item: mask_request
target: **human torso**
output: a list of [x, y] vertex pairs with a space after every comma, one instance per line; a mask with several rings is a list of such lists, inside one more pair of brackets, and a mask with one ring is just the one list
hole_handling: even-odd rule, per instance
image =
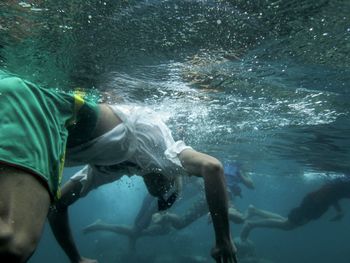
[[[183, 169], [166, 158], [164, 152], [175, 143], [167, 127], [152, 110], [144, 107], [125, 105], [114, 105], [105, 113], [105, 120], [115, 119], [114, 123], [107, 128], [111, 129], [101, 136], [94, 139], [87, 143], [77, 147], [69, 148], [67, 153], [68, 165], [90, 164], [101, 167], [104, 166], [110, 166], [127, 161], [137, 165], [141, 171], [139, 174], [157, 171], [166, 173], [170, 176], [174, 176], [184, 171]], [[102, 169], [106, 170], [106, 167]]]

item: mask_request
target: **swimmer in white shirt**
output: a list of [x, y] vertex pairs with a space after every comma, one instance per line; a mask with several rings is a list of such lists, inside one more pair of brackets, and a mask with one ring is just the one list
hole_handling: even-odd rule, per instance
[[114, 127], [103, 135], [88, 142], [78, 145], [70, 145], [68, 139], [67, 157], [66, 164], [72, 166], [89, 164], [71, 178], [62, 190], [62, 197], [51, 212], [50, 219], [51, 226], [58, 241], [72, 262], [86, 263], [95, 261], [90, 261], [80, 256], [70, 232], [68, 221], [68, 206], [98, 186], [117, 180], [122, 176], [136, 174], [142, 176], [150, 194], [158, 198], [158, 210], [164, 210], [170, 207], [175, 201], [181, 189], [181, 175], [191, 175], [203, 177], [207, 202], [213, 220], [216, 242], [212, 255], [217, 262], [236, 263], [236, 249], [232, 241], [229, 228], [228, 209], [228, 201], [222, 165], [220, 161], [209, 155], [196, 151], [182, 141], [175, 142], [168, 127], [155, 112], [145, 107], [121, 105], [110, 106], [110, 111], [104, 113], [101, 119], [116, 123]]

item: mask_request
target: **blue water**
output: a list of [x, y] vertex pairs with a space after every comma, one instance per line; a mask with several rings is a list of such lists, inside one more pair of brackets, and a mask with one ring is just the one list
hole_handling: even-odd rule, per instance
[[[320, 186], [325, 178], [349, 173], [350, 147], [350, 2], [345, 0], [321, 1], [304, 0], [296, 1], [183, 0], [165, 1], [158, 0], [100, 1], [96, 0], [82, 1], [13, 1], [8, 0], [0, 2], [0, 67], [48, 87], [69, 90], [77, 87], [85, 88], [95, 94], [102, 94], [101, 100], [108, 103], [118, 102], [121, 96], [125, 101], [148, 106], [158, 111], [172, 130], [175, 139], [183, 139], [195, 149], [208, 153], [224, 161], [233, 159], [242, 164], [255, 182], [256, 190], [243, 189], [243, 199], [236, 199], [236, 205], [242, 212], [251, 204], [286, 216], [292, 207], [297, 206], [305, 195]], [[132, 224], [146, 190], [141, 179], [133, 178], [102, 187], [72, 206], [70, 215], [73, 232], [82, 255], [97, 259], [101, 262], [158, 262], [160, 255], [176, 258], [182, 253], [188, 255], [199, 255], [209, 260], [209, 252], [213, 242], [212, 228], [204, 217], [185, 229], [165, 236], [143, 238], [138, 242], [136, 258], [126, 260], [127, 241], [125, 237], [103, 232], [83, 235], [80, 229], [100, 218], [111, 223]], [[259, 258], [281, 263], [330, 263], [348, 263], [350, 259], [349, 244], [350, 232], [349, 219], [350, 205], [348, 200], [341, 200], [346, 215], [340, 222], [332, 223], [327, 220], [333, 216], [333, 210], [328, 211], [321, 219], [289, 232], [266, 229], [255, 229], [250, 236]], [[69, 262], [56, 243], [47, 226], [42, 241], [30, 262]], [[175, 212], [184, 212], [190, 201], [183, 200], [173, 208]], [[242, 226], [232, 224], [232, 235], [237, 238]], [[68, 169], [65, 173], [65, 181], [75, 172]]]

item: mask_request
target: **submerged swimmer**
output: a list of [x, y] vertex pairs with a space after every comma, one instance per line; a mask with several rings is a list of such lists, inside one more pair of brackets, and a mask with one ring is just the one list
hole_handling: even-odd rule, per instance
[[255, 228], [275, 228], [285, 230], [291, 230], [304, 225], [313, 220], [319, 219], [332, 205], [335, 209], [337, 214], [330, 221], [338, 221], [343, 217], [344, 213], [339, 204], [340, 199], [350, 198], [350, 178], [346, 178], [342, 180], [340, 179], [325, 184], [318, 189], [306, 195], [299, 206], [291, 210], [287, 218], [273, 213], [251, 207], [250, 215], [256, 215], [263, 218], [262, 220], [246, 221], [246, 222], [241, 233], [241, 240], [247, 240], [251, 231]]
[[[226, 184], [226, 189], [228, 193], [229, 197], [229, 220], [237, 224], [241, 224], [245, 221], [245, 216], [234, 207], [233, 201], [236, 196], [242, 197], [241, 190], [239, 184], [243, 184], [250, 189], [254, 189], [254, 183], [248, 174], [245, 173], [241, 166], [234, 162], [225, 162], [224, 165], [224, 173]], [[198, 199], [188, 211], [188, 212], [181, 216], [173, 213], [167, 213], [163, 215], [161, 219], [170, 223], [177, 229], [181, 229], [186, 227], [198, 219], [207, 214], [208, 210], [205, 200], [203, 196]]]
[[[107, 132], [95, 139], [77, 144], [67, 144], [67, 166], [88, 164], [68, 181], [62, 189], [62, 197], [57, 203], [50, 216], [50, 222], [57, 239], [72, 262], [76, 262], [80, 255], [71, 237], [68, 221], [68, 206], [98, 186], [115, 181], [125, 175], [131, 176], [136, 174], [142, 176], [150, 194], [156, 197], [158, 210], [164, 210], [170, 207], [175, 201], [180, 191], [182, 175], [192, 175], [202, 177], [204, 182], [207, 204], [212, 215], [216, 237], [216, 245], [212, 254], [217, 261], [235, 262], [235, 248], [231, 239], [229, 228], [228, 209], [228, 201], [225, 189], [225, 182], [223, 174], [223, 167], [220, 161], [213, 157], [194, 150], [182, 141], [175, 142], [169, 129], [154, 111], [144, 107], [125, 105], [108, 106], [109, 111], [100, 116], [106, 123], [111, 122], [113, 127]], [[69, 135], [75, 138], [86, 131], [82, 130]]]
[[253, 189], [255, 188], [254, 183], [250, 176], [242, 169], [241, 165], [234, 162], [228, 162], [224, 163], [224, 174], [226, 181], [227, 189], [230, 194], [232, 200], [237, 196], [242, 197], [241, 192], [242, 191], [239, 185], [240, 184], [242, 184], [249, 189]]
[[[208, 207], [204, 198], [202, 181], [196, 181], [191, 183], [192, 187], [190, 192], [198, 193], [198, 198], [187, 211], [184, 215], [180, 215], [168, 212], [164, 213], [160, 213], [156, 212], [154, 204], [150, 196], [146, 196], [139, 212], [135, 220], [134, 226], [130, 226], [104, 223], [103, 221], [99, 220], [83, 229], [83, 233], [89, 233], [99, 231], [107, 231], [119, 234], [129, 236], [129, 250], [132, 251], [135, 249], [135, 244], [137, 239], [143, 236], [147, 236], [164, 235], [169, 233], [175, 229], [180, 230], [190, 225], [195, 221], [208, 213]], [[226, 179], [228, 192], [231, 193], [231, 201], [237, 195], [241, 196], [241, 191], [232, 192], [232, 187], [237, 190], [239, 182], [252, 189], [254, 188], [254, 184], [249, 175], [245, 174], [242, 168], [233, 162], [228, 162], [224, 164], [224, 172]], [[229, 213], [229, 219], [237, 224], [243, 223], [245, 219], [245, 215], [241, 214], [238, 210], [234, 208], [232, 202], [230, 202]], [[192, 188], [196, 186], [196, 190]]]
[[[103, 222], [100, 218], [98, 220], [84, 228], [83, 231], [85, 234], [94, 232], [103, 231], [113, 232], [117, 234], [126, 235], [132, 239], [136, 236], [135, 230], [133, 226], [124, 225], [110, 224]], [[168, 234], [174, 230], [171, 224], [164, 221], [160, 220], [161, 215], [158, 211], [152, 215], [151, 221], [147, 228], [140, 230], [137, 234], [137, 238], [144, 236], [155, 236], [164, 235]], [[134, 246], [136, 244], [133, 244], [133, 248]]]

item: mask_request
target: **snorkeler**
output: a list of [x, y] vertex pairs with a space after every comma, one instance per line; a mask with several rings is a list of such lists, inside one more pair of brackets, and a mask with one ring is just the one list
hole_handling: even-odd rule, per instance
[[[157, 198], [157, 210], [164, 210], [168, 208], [175, 202], [181, 187], [181, 175], [192, 175], [203, 177], [208, 208], [213, 217], [214, 228], [216, 236], [216, 245], [212, 252], [212, 256], [219, 262], [235, 262], [235, 248], [232, 241], [229, 229], [228, 208], [228, 201], [225, 189], [225, 180], [223, 174], [223, 167], [220, 161], [213, 157], [196, 151], [181, 141], [175, 142], [169, 129], [156, 113], [145, 107], [122, 105], [109, 106], [113, 116], [106, 115], [105, 118], [111, 119], [117, 123], [110, 131], [95, 139], [78, 144], [68, 144], [66, 158], [68, 166], [75, 166], [89, 163], [62, 188], [62, 197], [56, 204], [49, 217], [54, 234], [62, 247], [71, 260], [80, 256], [72, 238], [68, 223], [68, 206], [98, 186], [117, 180], [125, 174], [131, 176], [135, 174], [142, 176], [149, 193]], [[76, 141], [84, 131], [75, 131], [69, 134]]]
[[231, 194], [231, 199], [233, 199], [237, 196], [242, 197], [241, 193], [242, 191], [239, 185], [239, 184], [243, 184], [246, 187], [250, 189], [254, 189], [255, 188], [253, 180], [251, 178], [242, 168], [240, 164], [233, 162], [225, 162], [224, 165], [224, 173], [228, 192]]
[[250, 233], [254, 228], [275, 228], [285, 230], [291, 230], [304, 225], [313, 220], [319, 219], [332, 205], [335, 208], [336, 214], [330, 221], [338, 221], [343, 217], [344, 213], [338, 201], [345, 198], [350, 198], [350, 178], [345, 178], [343, 179], [337, 179], [323, 185], [318, 189], [306, 195], [299, 206], [291, 210], [287, 218], [273, 213], [251, 207], [250, 212], [251, 216], [255, 215], [264, 218], [260, 220], [246, 221], [240, 236], [242, 240], [247, 240]]
[[[244, 171], [240, 165], [234, 162], [224, 162], [224, 174], [226, 182], [226, 189], [228, 193], [230, 202], [229, 203], [229, 220], [236, 224], [242, 224], [245, 220], [245, 215], [238, 211], [234, 206], [233, 201], [236, 196], [242, 197], [241, 190], [239, 184], [243, 184], [250, 189], [254, 189], [254, 183], [250, 176]], [[167, 213], [160, 217], [158, 221], [164, 221], [171, 225], [177, 229], [181, 229], [186, 227], [198, 219], [207, 214], [208, 210], [204, 197], [203, 196], [198, 198], [198, 199], [188, 211], [188, 212], [181, 216], [173, 213]], [[210, 217], [209, 217], [211, 222], [211, 215]]]
[[[108, 231], [128, 236], [129, 238], [129, 251], [133, 251], [135, 248], [137, 239], [143, 236], [148, 236], [165, 235], [175, 228], [168, 223], [161, 219], [164, 212], [160, 211], [159, 214], [158, 204], [158, 200], [148, 193], [144, 198], [141, 206], [132, 226], [112, 224], [107, 224], [100, 220], [100, 219], [83, 229], [84, 234], [96, 231]], [[202, 178], [192, 178], [188, 177], [182, 179], [189, 181], [184, 184], [185, 188], [180, 195], [182, 195], [181, 199], [188, 199], [192, 197], [191, 195], [200, 195], [202, 199], [200, 203], [204, 203], [206, 214], [208, 210], [204, 195], [204, 191], [203, 180], [199, 180]], [[191, 191], [188, 191], [189, 185], [191, 185]], [[189, 210], [193, 212], [194, 208]], [[74, 179], [74, 175], [73, 177], [70, 179]]]

